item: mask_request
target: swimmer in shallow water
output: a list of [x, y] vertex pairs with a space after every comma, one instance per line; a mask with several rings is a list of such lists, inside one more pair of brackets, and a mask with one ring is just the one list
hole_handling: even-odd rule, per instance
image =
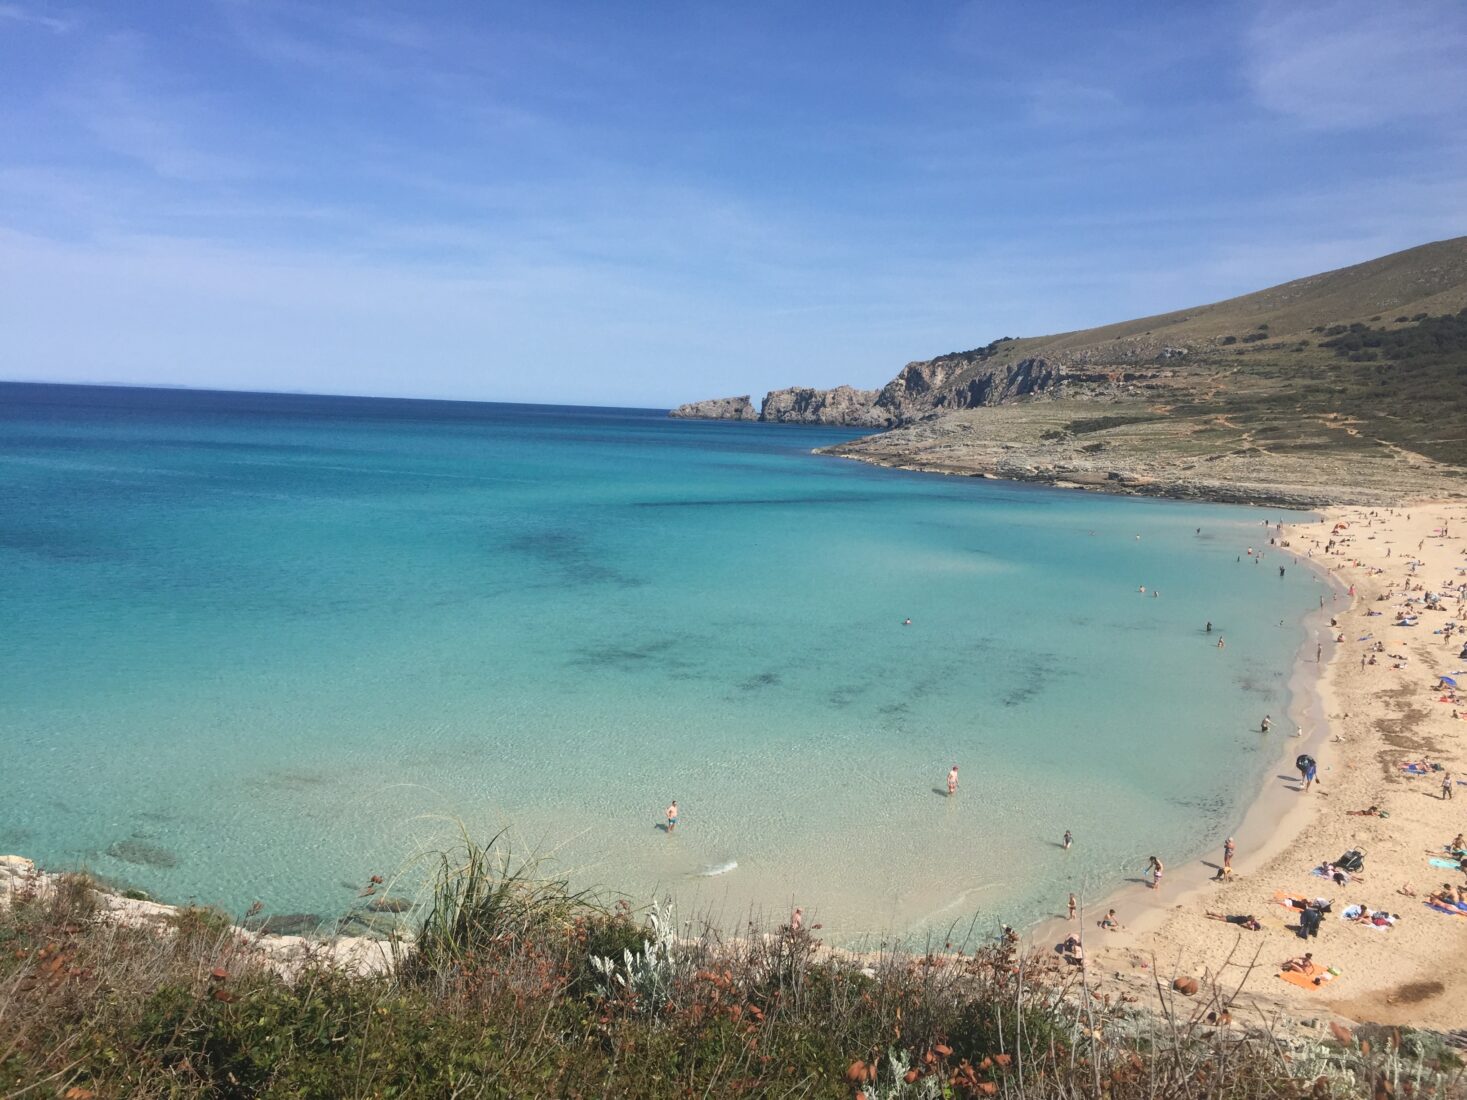
[[1152, 889], [1159, 892], [1160, 883], [1164, 873], [1164, 866], [1159, 857], [1153, 855], [1149, 857], [1147, 869], [1153, 876]]

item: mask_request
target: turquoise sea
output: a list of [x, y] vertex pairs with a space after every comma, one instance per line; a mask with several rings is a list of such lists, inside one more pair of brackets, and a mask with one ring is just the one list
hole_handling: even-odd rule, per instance
[[[1236, 823], [1279, 754], [1289, 668], [1325, 586], [1278, 554], [1254, 566], [1243, 550], [1269, 543], [1262, 523], [1287, 513], [1133, 499], [883, 470], [809, 453], [855, 432], [772, 425], [670, 421], [657, 411], [5, 384], [0, 397], [0, 849], [91, 870], [166, 898], [285, 912], [341, 913], [370, 874], [408, 874], [462, 827], [481, 839], [507, 827], [518, 850], [548, 856], [578, 881], [624, 892], [636, 904], [671, 893], [683, 909], [734, 925], [751, 913], [781, 919], [798, 903], [834, 937], [939, 934], [952, 921], [1023, 922], [1056, 912], [1070, 888], [1093, 900], [1140, 872], [1151, 852], [1173, 861], [1197, 855]], [[683, 813], [675, 835], [657, 827], [674, 797]], [[941, 796], [951, 763], [960, 764], [959, 797]], [[1209, 618], [1228, 640], [1221, 651], [1201, 629]], [[1265, 711], [1276, 717], [1272, 740], [1256, 732]]]

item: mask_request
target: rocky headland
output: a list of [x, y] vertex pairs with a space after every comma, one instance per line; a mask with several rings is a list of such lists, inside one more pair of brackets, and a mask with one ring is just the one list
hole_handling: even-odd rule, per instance
[[1214, 304], [1055, 336], [999, 339], [979, 348], [908, 363], [881, 389], [795, 387], [768, 392], [756, 414], [749, 396], [681, 405], [671, 416], [853, 426], [883, 433], [825, 449], [827, 453], [877, 464], [938, 472], [1050, 483], [1113, 492], [1310, 507], [1467, 495], [1467, 241], [1466, 237], [1435, 243]]

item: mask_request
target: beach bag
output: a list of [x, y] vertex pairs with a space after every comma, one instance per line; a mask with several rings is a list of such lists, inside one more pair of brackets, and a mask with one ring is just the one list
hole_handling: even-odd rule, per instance
[[1363, 853], [1356, 849], [1348, 851], [1336, 861], [1336, 866], [1350, 873], [1357, 873], [1363, 870]]

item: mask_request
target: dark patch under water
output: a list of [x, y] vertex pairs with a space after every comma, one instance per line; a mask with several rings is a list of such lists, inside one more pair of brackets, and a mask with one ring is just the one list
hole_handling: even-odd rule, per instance
[[504, 551], [534, 560], [554, 575], [556, 583], [562, 585], [603, 585], [634, 588], [646, 585], [644, 580], [604, 564], [601, 553], [587, 534], [572, 529], [558, 528], [514, 535], [501, 544]]
[[766, 671], [742, 680], [738, 685], [741, 690], [748, 691], [756, 691], [761, 689], [781, 685], [782, 677], [777, 672]]
[[157, 868], [171, 868], [178, 865], [179, 859], [177, 855], [165, 847], [141, 839], [130, 838], [113, 842], [106, 850], [106, 855], [136, 865]]

